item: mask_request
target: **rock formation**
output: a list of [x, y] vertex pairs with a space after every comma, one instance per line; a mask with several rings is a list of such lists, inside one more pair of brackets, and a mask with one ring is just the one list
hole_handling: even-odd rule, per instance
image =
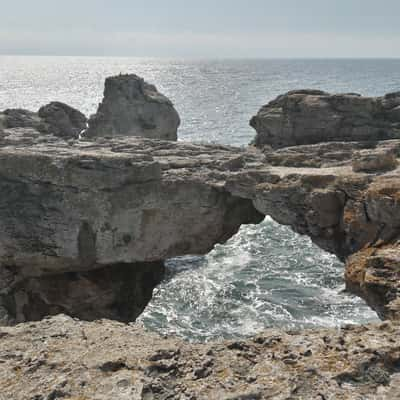
[[400, 325], [389, 323], [358, 327], [297, 331], [267, 330], [250, 339], [238, 341], [223, 341], [205, 344], [192, 344], [172, 337], [162, 338], [139, 327], [105, 320], [88, 323], [60, 315], [40, 322], [23, 324], [16, 327], [0, 328], [0, 398], [18, 400], [34, 399], [119, 400], [261, 400], [308, 399], [357, 400], [392, 400], [400, 398]]
[[[49, 313], [60, 311], [59, 302], [50, 295], [46, 300], [32, 291], [29, 279], [61, 274], [60, 282], [81, 277], [78, 273], [124, 264], [135, 271], [133, 264], [157, 262], [183, 254], [206, 254], [217, 243], [225, 241], [237, 232], [241, 224], [262, 221], [262, 215], [253, 208], [251, 200], [233, 196], [223, 188], [223, 177], [225, 172], [239, 168], [243, 151], [220, 147], [199, 146], [134, 138], [99, 139], [95, 142], [81, 141], [68, 143], [53, 136], [44, 136], [31, 129], [18, 129], [5, 130], [6, 134], [0, 142], [0, 187], [3, 194], [0, 201], [0, 258], [1, 268], [8, 278], [0, 280], [5, 292], [3, 308], [8, 309], [10, 319], [20, 321], [35, 318], [36, 313], [29, 310], [46, 306]], [[65, 305], [65, 310], [74, 309], [72, 315], [84, 317], [76, 306]], [[102, 307], [96, 303], [98, 309], [94, 317], [98, 317]], [[162, 275], [153, 280], [152, 290]], [[155, 264], [149, 264], [150, 274]], [[27, 297], [31, 306], [26, 308]], [[111, 315], [107, 309], [103, 316]], [[53, 286], [52, 279], [46, 281]], [[15, 309], [24, 311], [17, 314]]]
[[400, 138], [400, 92], [389, 94], [383, 97], [363, 97], [357, 94], [340, 94], [332, 95], [328, 93], [316, 90], [300, 90], [290, 92], [277, 98], [261, 108], [257, 115], [251, 119], [250, 124], [257, 132], [254, 144], [258, 147], [270, 146], [276, 148], [333, 141], [368, 141]]
[[[164, 272], [163, 260], [183, 254], [204, 254], [236, 233], [242, 223], [259, 223], [265, 214], [307, 236], [320, 246], [346, 261], [346, 288], [364, 298], [385, 319], [400, 320], [400, 169], [398, 165], [400, 139], [378, 141], [398, 135], [398, 93], [373, 100], [353, 95], [331, 96], [321, 92], [293, 92], [268, 105], [262, 131], [255, 143], [263, 149], [191, 144], [124, 136], [112, 129], [111, 137], [97, 136], [95, 126], [113, 126], [119, 108], [124, 126], [142, 126], [127, 118], [137, 92], [129, 90], [125, 101], [118, 88], [115, 93], [123, 106], [114, 109], [109, 97], [118, 78], [114, 78], [106, 84], [104, 112], [96, 115], [84, 140], [64, 140], [54, 135], [64, 133], [67, 119], [76, 128], [84, 120], [56, 102], [37, 114], [13, 109], [0, 114], [0, 325], [35, 320], [61, 312], [90, 321], [104, 317], [127, 322], [133, 321], [145, 307]], [[43, 399], [130, 398], [145, 399], [248, 399], [281, 398], [390, 399], [399, 397], [400, 367], [398, 323], [311, 332], [268, 332], [246, 341], [191, 346], [174, 338], [162, 339], [135, 327], [104, 321], [88, 323], [61, 316], [35, 323], [0, 329], [0, 397]], [[133, 87], [150, 98], [155, 89], [135, 78]], [[323, 143], [292, 146], [274, 150], [270, 148], [297, 143], [299, 133], [304, 132], [303, 143], [327, 140]], [[321, 132], [314, 123], [325, 124]], [[338, 117], [343, 124], [333, 125]]]
[[177, 141], [177, 130], [180, 124], [180, 118], [171, 101], [166, 97], [157, 91], [156, 87], [147, 83], [141, 78], [132, 74], [130, 75], [123, 75], [107, 78], [105, 84], [104, 97], [102, 102], [99, 106], [96, 114], [89, 119], [89, 127], [86, 133], [86, 137], [113, 136], [121, 135], [128, 136], [139, 136], [154, 139], [170, 140]]
[[78, 138], [81, 133], [87, 128], [87, 117], [79, 111], [61, 102], [52, 102], [38, 109], [38, 115], [42, 120], [44, 122], [45, 132], [60, 137], [68, 139], [69, 138]]
[[[3, 168], [0, 174], [0, 184], [3, 195], [0, 201], [0, 262], [13, 277], [8, 287], [6, 304], [17, 303], [22, 297], [15, 294], [27, 279], [70, 272], [86, 272], [116, 265], [159, 262], [172, 257], [188, 254], [206, 254], [217, 242], [223, 242], [233, 235], [243, 223], [257, 223], [267, 214], [282, 224], [289, 225], [297, 232], [308, 235], [321, 247], [344, 259], [364, 248], [392, 244], [397, 238], [400, 224], [398, 217], [399, 170], [356, 172], [348, 155], [354, 153], [358, 160], [360, 152], [399, 154], [400, 140], [375, 143], [331, 143], [296, 147], [265, 153], [251, 148], [243, 149], [219, 146], [207, 146], [125, 137], [68, 143], [53, 136], [43, 136], [33, 130], [18, 128], [7, 130], [0, 142], [0, 161]], [[373, 304], [381, 315], [394, 317], [393, 310], [386, 314], [387, 302]], [[16, 320], [31, 317], [27, 314]]]
[[86, 117], [79, 111], [61, 102], [53, 102], [41, 107], [37, 113], [22, 109], [10, 109], [0, 112], [0, 132], [5, 129], [18, 128], [32, 128], [43, 134], [51, 134], [66, 139], [76, 139], [82, 131], [86, 129], [87, 123]]

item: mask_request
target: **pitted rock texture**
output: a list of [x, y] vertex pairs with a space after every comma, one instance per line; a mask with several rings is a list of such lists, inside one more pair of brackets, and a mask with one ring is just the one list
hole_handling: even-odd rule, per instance
[[363, 97], [357, 94], [337, 94], [333, 95], [322, 91], [314, 90], [297, 90], [280, 96], [261, 108], [256, 116], [251, 119], [250, 124], [258, 133], [253, 143], [258, 147], [270, 146], [277, 148], [333, 141], [373, 141], [400, 138], [400, 92], [388, 94], [382, 97]]
[[232, 171], [242, 168], [246, 158], [261, 166], [262, 153], [247, 153], [243, 150], [226, 147], [192, 145], [136, 138], [99, 139], [95, 141], [79, 141], [67, 143], [55, 137], [37, 134], [34, 130], [17, 129], [6, 131], [10, 133], [0, 141], [0, 183], [2, 190], [0, 213], [1, 224], [0, 229], [0, 262], [4, 265], [16, 265], [30, 275], [56, 271], [63, 272], [85, 270], [113, 264], [157, 261], [186, 254], [203, 254], [209, 252], [216, 243], [223, 242], [236, 233], [242, 223], [260, 222], [263, 216], [257, 212], [249, 199], [232, 196], [224, 187], [224, 178]]
[[0, 132], [5, 129], [18, 128], [32, 128], [43, 134], [49, 134], [66, 139], [76, 139], [82, 131], [86, 129], [87, 125], [87, 120], [84, 114], [77, 110], [61, 102], [52, 102], [42, 107], [41, 107], [37, 113], [22, 109], [10, 109], [0, 112]]
[[138, 136], [155, 139], [170, 140], [177, 141], [177, 130], [180, 124], [180, 118], [171, 101], [166, 97], [157, 91], [155, 86], [147, 83], [141, 78], [133, 74], [129, 75], [121, 75], [107, 78], [105, 82], [104, 98], [102, 102], [99, 106], [96, 114], [89, 119], [89, 127], [85, 133], [86, 137], [113, 136], [123, 135], [124, 136]]
[[105, 320], [88, 323], [60, 315], [40, 322], [22, 324], [15, 327], [0, 328], [0, 399], [27, 400], [67, 399], [72, 400], [190, 400], [262, 400], [266, 399], [285, 400], [325, 399], [330, 400], [393, 400], [400, 397], [400, 325], [391, 323], [334, 329], [295, 331], [267, 330], [250, 339], [202, 344], [191, 344], [174, 337], [163, 338], [134, 325], [126, 325]]
[[[99, 139], [95, 142], [84, 141], [66, 142], [51, 135], [45, 136], [32, 129], [10, 129], [0, 141], [0, 187], [3, 194], [0, 201], [0, 301], [3, 321], [38, 319], [42, 314], [42, 308], [52, 314], [62, 311], [88, 319], [111, 316], [107, 304], [96, 309], [97, 302], [92, 295], [92, 316], [79, 311], [79, 285], [85, 290], [85, 282], [70, 286], [71, 273], [82, 273], [107, 268], [125, 264], [147, 263], [149, 274], [154, 272], [153, 264], [179, 255], [208, 253], [216, 243], [222, 243], [235, 234], [243, 223], [259, 223], [264, 217], [253, 206], [251, 200], [233, 196], [223, 188], [223, 175], [240, 167], [245, 152], [223, 147], [200, 146], [148, 140], [140, 138]], [[126, 307], [147, 303], [151, 297], [140, 294], [146, 290], [151, 292], [163, 274], [155, 275], [159, 278], [146, 283], [142, 291], [132, 292], [133, 300], [126, 296]], [[53, 280], [66, 284], [75, 300], [68, 301], [68, 293], [57, 301], [57, 292], [46, 295], [45, 284], [53, 286]], [[126, 320], [124, 308], [118, 307], [113, 315], [115, 319]], [[117, 290], [119, 285], [110, 283], [108, 291]], [[35, 278], [34, 287], [40, 289], [33, 292], [30, 278]], [[92, 290], [100, 296], [102, 288], [98, 287]], [[77, 274], [78, 282], [86, 276]], [[138, 313], [132, 312], [132, 321]], [[41, 290], [43, 296], [35, 296]], [[47, 306], [40, 308], [40, 302]]]

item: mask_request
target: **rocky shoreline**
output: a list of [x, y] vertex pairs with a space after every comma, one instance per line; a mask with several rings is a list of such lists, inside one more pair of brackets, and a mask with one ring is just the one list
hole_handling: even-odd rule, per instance
[[[355, 399], [396, 398], [400, 367], [398, 334], [400, 314], [399, 213], [400, 185], [398, 159], [400, 152], [400, 93], [372, 99], [350, 94], [333, 96], [319, 91], [293, 91], [264, 106], [251, 123], [257, 130], [255, 145], [243, 148], [175, 142], [180, 118], [168, 99], [137, 76], [122, 75], [107, 80], [104, 98], [96, 115], [88, 118], [63, 103], [52, 103], [36, 114], [23, 110], [7, 110], [0, 114], [0, 183], [0, 319], [2, 325], [23, 324], [0, 329], [0, 395], [20, 399], [203, 399]], [[178, 255], [205, 254], [234, 235], [242, 224], [259, 223], [266, 215], [308, 237], [346, 262], [345, 278], [348, 289], [364, 298], [380, 317], [394, 321], [382, 325], [289, 333], [281, 332], [265, 333], [265, 342], [259, 338], [228, 344], [191, 345], [173, 338], [163, 339], [132, 326], [98, 319], [105, 318], [131, 323], [142, 312], [163, 275], [163, 261]], [[90, 365], [83, 338], [91, 341], [99, 366]], [[91, 322], [83, 322], [67, 317], [56, 317], [36, 323], [47, 315], [65, 314]], [[80, 386], [77, 379], [84, 368], [87, 377]], [[113, 336], [106, 349], [100, 338]], [[160, 365], [153, 368], [139, 360], [149, 360]], [[73, 353], [83, 354], [80, 362], [74, 361]], [[66, 374], [65, 384], [53, 382]], [[162, 356], [151, 355], [158, 346]], [[94, 338], [87, 339], [89, 330]], [[64, 349], [72, 349], [68, 356]]]

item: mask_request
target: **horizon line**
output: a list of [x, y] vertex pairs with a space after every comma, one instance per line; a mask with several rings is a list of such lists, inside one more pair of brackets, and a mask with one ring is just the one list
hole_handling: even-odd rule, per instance
[[180, 60], [250, 60], [317, 60], [400, 60], [400, 56], [395, 57], [377, 56], [360, 56], [356, 57], [342, 56], [330, 56], [326, 57], [316, 56], [303, 56], [305, 57], [293, 56], [272, 57], [246, 56], [241, 57], [233, 56], [226, 56], [222, 57], [210, 56], [167, 56], [161, 55], [157, 56], [133, 55], [122, 55], [90, 54], [86, 55], [78, 54], [65, 54], [43, 53], [0, 53], [0, 57], [65, 57], [88, 58], [125, 58], [148, 59]]

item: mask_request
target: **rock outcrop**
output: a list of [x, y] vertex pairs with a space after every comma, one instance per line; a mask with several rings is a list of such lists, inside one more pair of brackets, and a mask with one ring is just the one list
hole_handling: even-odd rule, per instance
[[77, 139], [82, 131], [86, 129], [87, 125], [87, 120], [84, 114], [77, 110], [61, 102], [53, 102], [41, 107], [37, 113], [22, 109], [8, 109], [0, 113], [0, 130], [15, 128], [31, 128], [43, 134], [49, 134], [66, 139]]
[[191, 344], [173, 337], [163, 338], [137, 327], [104, 320], [90, 323], [79, 321], [61, 315], [41, 322], [23, 324], [16, 327], [0, 328], [0, 399], [27, 400], [69, 399], [124, 400], [190, 400], [285, 400], [325, 399], [346, 400], [392, 400], [400, 398], [400, 325], [391, 323], [356, 327], [347, 326], [342, 329], [327, 329], [286, 332], [270, 329], [250, 339], [238, 341], [223, 341], [205, 344]]
[[350, 141], [373, 141], [400, 138], [400, 92], [388, 94], [383, 97], [363, 97], [357, 94], [339, 94], [333, 95], [319, 90], [301, 90], [289, 92], [277, 98], [261, 108], [257, 115], [251, 119], [250, 124], [258, 133], [253, 143], [258, 147], [270, 146], [274, 148], [311, 144], [322, 142], [337, 141], [341, 142]]
[[79, 111], [61, 102], [52, 102], [38, 109], [38, 115], [42, 120], [44, 124], [44, 130], [46, 133], [67, 139], [72, 138], [78, 138], [81, 133], [87, 128], [87, 117]]
[[[246, 152], [223, 147], [201, 146], [123, 137], [107, 140], [66, 142], [51, 135], [45, 136], [27, 128], [6, 130], [6, 135], [0, 142], [0, 186], [2, 194], [0, 202], [0, 277], [4, 274], [9, 278], [0, 280], [0, 291], [3, 295], [3, 315], [8, 309], [9, 319], [19, 321], [34, 319], [38, 313], [29, 311], [39, 308], [50, 313], [58, 312], [64, 300], [34, 295], [30, 279], [51, 276], [47, 281], [53, 287], [52, 279], [63, 282], [82, 277], [76, 274], [123, 264], [134, 271], [138, 263], [156, 263], [156, 272], [160, 271], [157, 263], [172, 257], [188, 254], [204, 254], [210, 251], [216, 243], [224, 242], [239, 230], [240, 224], [260, 222], [263, 217], [253, 206], [251, 200], [233, 196], [223, 187], [223, 178], [228, 171], [239, 169]], [[148, 264], [149, 274], [154, 270], [154, 264]], [[97, 302], [98, 310], [94, 316], [98, 317], [102, 309]], [[151, 291], [159, 280], [152, 279]], [[256, 162], [260, 155], [249, 157]], [[79, 316], [84, 314], [73, 311], [72, 315]], [[78, 308], [67, 305], [65, 310]], [[107, 308], [103, 316], [110, 316]], [[46, 281], [42, 280], [41, 291]]]
[[[400, 150], [400, 140], [375, 143], [347, 143], [337, 144], [331, 143], [296, 147], [265, 153], [253, 148], [246, 149], [218, 146], [207, 146], [125, 137], [68, 143], [53, 136], [44, 136], [26, 128], [6, 130], [0, 142], [0, 185], [3, 195], [0, 201], [0, 263], [13, 277], [8, 287], [6, 307], [15, 319], [15, 308], [8, 305], [18, 302], [15, 288], [33, 277], [90, 271], [116, 265], [159, 262], [172, 257], [189, 254], [206, 254], [216, 244], [229, 239], [243, 223], [257, 223], [267, 214], [280, 223], [291, 226], [297, 232], [310, 236], [320, 247], [337, 255], [343, 260], [367, 247], [374, 248], [393, 243], [398, 238], [400, 223], [396, 217], [399, 213], [400, 170], [355, 172], [350, 154], [358, 155], [360, 151], [388, 152], [397, 156]], [[386, 308], [389, 302], [373, 303], [381, 316], [395, 318], [400, 316]], [[28, 312], [23, 318], [30, 319]], [[354, 290], [362, 294], [367, 291]]]
[[121, 75], [107, 78], [105, 84], [104, 97], [102, 102], [99, 106], [96, 114], [89, 119], [89, 127], [85, 134], [87, 138], [106, 136], [108, 137], [121, 135], [126, 136], [139, 136], [154, 139], [177, 141], [177, 130], [180, 124], [180, 118], [171, 101], [166, 97], [157, 91], [155, 86], [147, 83], [141, 78], [132, 74], [130, 75]]
[[[89, 321], [105, 317], [126, 322], [133, 321], [146, 305], [164, 272], [163, 261], [174, 256], [206, 253], [232, 236], [243, 223], [259, 223], [266, 214], [311, 239], [346, 262], [347, 289], [361, 296], [385, 319], [400, 320], [400, 139], [378, 141], [398, 135], [398, 93], [373, 100], [351, 95], [335, 97], [319, 92], [295, 92], [277, 100], [276, 104], [297, 98], [296, 117], [279, 107], [262, 122], [265, 132], [285, 132], [278, 141], [258, 138], [260, 149], [191, 144], [124, 136], [121, 130], [112, 130], [120, 111], [122, 126], [136, 126], [136, 117], [129, 119], [135, 91], [125, 93], [129, 98], [121, 101], [124, 84], [115, 93], [123, 106], [114, 108], [107, 94], [100, 113], [92, 121], [85, 139], [63, 141], [69, 123], [80, 129], [83, 118], [56, 102], [36, 113], [10, 109], [0, 115], [0, 325], [41, 319], [46, 315], [64, 313]], [[249, 340], [192, 345], [173, 338], [160, 338], [135, 326], [106, 321], [84, 322], [62, 316], [0, 329], [0, 398], [47, 400], [60, 398], [79, 399], [268, 399], [391, 399], [400, 397], [399, 322], [370, 326], [298, 332], [267, 331]], [[304, 130], [303, 143], [324, 140], [328, 142], [273, 150], [269, 148], [298, 143], [288, 127], [295, 120], [296, 133]], [[159, 98], [154, 89], [135, 77], [134, 82], [146, 92], [145, 96]], [[342, 119], [342, 128], [332, 125], [331, 105]], [[355, 121], [348, 137], [343, 137], [352, 117]], [[282, 128], [282, 117], [296, 118]], [[321, 131], [315, 130], [314, 116], [318, 124], [326, 123]], [[97, 127], [104, 127], [104, 136], [95, 134]], [[309, 135], [305, 131], [307, 123], [311, 124]]]

